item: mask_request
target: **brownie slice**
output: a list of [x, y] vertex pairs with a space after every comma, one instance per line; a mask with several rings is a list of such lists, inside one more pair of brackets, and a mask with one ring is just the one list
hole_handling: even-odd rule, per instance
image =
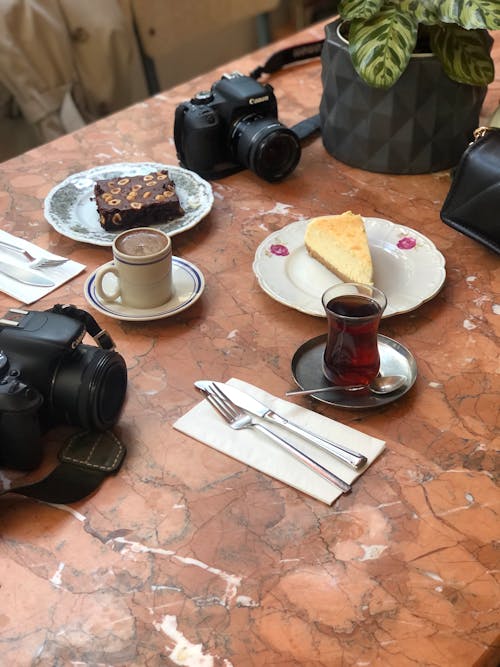
[[144, 175], [126, 176], [116, 177], [112, 179], [97, 181], [94, 188], [94, 193], [101, 226], [108, 231], [118, 231], [129, 228], [150, 225], [181, 217], [184, 213], [177, 195], [174, 182], [170, 178], [167, 170], [162, 170]]

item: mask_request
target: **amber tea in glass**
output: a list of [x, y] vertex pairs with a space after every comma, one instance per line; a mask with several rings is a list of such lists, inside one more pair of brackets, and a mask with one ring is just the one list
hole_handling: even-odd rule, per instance
[[330, 288], [323, 294], [322, 301], [327, 316], [328, 330], [327, 341], [323, 357], [323, 374], [333, 385], [369, 384], [378, 374], [380, 363], [377, 337], [380, 320], [386, 305], [386, 297], [381, 291], [370, 285], [351, 283], [341, 283]]

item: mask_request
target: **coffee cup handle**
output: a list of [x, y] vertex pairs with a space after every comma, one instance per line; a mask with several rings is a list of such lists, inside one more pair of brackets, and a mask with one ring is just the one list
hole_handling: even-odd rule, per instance
[[[106, 266], [98, 269], [95, 275], [95, 289], [99, 297], [106, 302], [115, 302], [121, 294], [118, 272], [115, 266]], [[115, 290], [110, 293], [105, 291], [102, 284], [104, 278], [108, 273], [112, 273], [117, 278], [117, 284]]]

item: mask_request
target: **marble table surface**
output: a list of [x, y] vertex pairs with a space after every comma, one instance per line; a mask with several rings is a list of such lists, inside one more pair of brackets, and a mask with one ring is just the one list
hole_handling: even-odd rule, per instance
[[[305, 147], [298, 169], [281, 184], [268, 184], [246, 171], [212, 183], [215, 200], [211, 213], [201, 223], [173, 238], [174, 254], [194, 263], [205, 274], [206, 291], [192, 307], [171, 318], [147, 322], [124, 322], [93, 313], [112, 335], [128, 366], [129, 382], [126, 404], [115, 432], [129, 450], [122, 469], [91, 496], [73, 505], [54, 506], [7, 494], [0, 500], [0, 665], [17, 665], [246, 667], [251, 666], [491, 667], [499, 662], [499, 494], [498, 490], [500, 269], [497, 255], [441, 223], [439, 211], [450, 184], [449, 172], [404, 176], [370, 173], [336, 162], [317, 140]], [[299, 397], [295, 402], [387, 442], [385, 452], [354, 485], [353, 492], [327, 506], [174, 430], [173, 423], [201, 400], [192, 382], [201, 378], [246, 380], [279, 397], [294, 386], [289, 362], [301, 343], [325, 332], [325, 321], [276, 302], [259, 287], [251, 266], [257, 246], [270, 234], [297, 220], [348, 209], [407, 225], [429, 237], [446, 258], [446, 281], [438, 295], [412, 312], [382, 320], [381, 333], [404, 343], [417, 358], [418, 376], [414, 388], [399, 400], [375, 410], [350, 411]], [[0, 165], [0, 216], [2, 228], [87, 265], [87, 271], [31, 306], [42, 310], [61, 302], [87, 307], [82, 288], [89, 273], [110, 259], [110, 249], [62, 237], [44, 220], [43, 200], [51, 188], [71, 174], [105, 163], [153, 161], [177, 165], [172, 135], [174, 107], [231, 70], [250, 72], [277, 48], [275, 44]], [[289, 126], [316, 111], [321, 91], [320, 65], [317, 60], [272, 76], [282, 121]], [[71, 428], [61, 425], [44, 436], [47, 469]], [[500, 103], [499, 71], [483, 107], [486, 116]], [[319, 24], [283, 42], [289, 45], [324, 36]], [[0, 484], [7, 488], [21, 473], [1, 470]], [[21, 304], [0, 293], [1, 311]], [[500, 38], [497, 34], [493, 53], [500, 64]]]

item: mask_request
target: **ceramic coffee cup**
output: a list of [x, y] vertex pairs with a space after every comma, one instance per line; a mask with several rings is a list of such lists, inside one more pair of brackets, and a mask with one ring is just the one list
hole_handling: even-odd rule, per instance
[[[95, 288], [98, 295], [104, 302], [113, 302], [120, 299], [122, 304], [135, 308], [152, 308], [165, 304], [172, 296], [172, 247], [170, 237], [160, 230], [145, 227], [130, 229], [119, 234], [112, 243], [113, 262], [98, 269], [95, 278]], [[104, 285], [103, 281], [108, 274], [114, 274], [117, 286]]]

